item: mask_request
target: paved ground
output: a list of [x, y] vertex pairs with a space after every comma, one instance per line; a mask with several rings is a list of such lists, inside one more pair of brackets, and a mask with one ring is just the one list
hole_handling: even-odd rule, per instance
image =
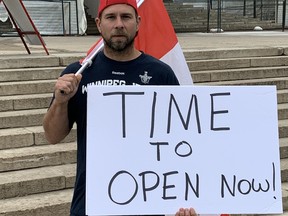
[[[180, 33], [176, 35], [183, 50], [199, 50], [239, 48], [266, 47], [288, 47], [288, 31], [283, 32], [281, 30], [277, 31], [262, 31], [240, 32], [209, 33]], [[50, 53], [50, 54], [61, 53], [77, 52], [81, 53], [85, 52], [98, 40], [99, 36], [42, 36]], [[27, 54], [26, 50], [23, 45], [19, 37], [15, 36], [0, 36], [0, 56], [20, 54]], [[46, 55], [46, 54], [42, 46], [33, 46], [29, 45], [32, 54], [41, 54]]]

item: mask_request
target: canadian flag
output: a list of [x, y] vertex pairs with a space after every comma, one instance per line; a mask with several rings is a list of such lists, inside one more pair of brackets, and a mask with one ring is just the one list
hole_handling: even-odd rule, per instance
[[[142, 19], [141, 20], [140, 29], [137, 36], [135, 40], [135, 44], [136, 48], [159, 59], [168, 64], [172, 68], [176, 75], [181, 85], [189, 85], [193, 84], [192, 78], [181, 47], [179, 43], [170, 19], [162, 0], [137, 0], [138, 12]], [[99, 39], [95, 45], [91, 47], [87, 54], [87, 57], [82, 61], [82, 65], [90, 61], [93, 56], [103, 48], [103, 39]]]

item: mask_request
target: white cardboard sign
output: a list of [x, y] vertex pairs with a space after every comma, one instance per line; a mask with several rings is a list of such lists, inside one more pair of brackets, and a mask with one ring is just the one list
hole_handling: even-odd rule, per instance
[[189, 86], [90, 86], [88, 90], [87, 137], [87, 174], [86, 211], [88, 215], [130, 215], [153, 214], [173, 214], [181, 207], [194, 207], [198, 213], [203, 214], [240, 213], [244, 214], [255, 213], [263, 214], [272, 213], [282, 213], [282, 202], [277, 111], [277, 103], [276, 90], [275, 86], [212, 86], [201, 87]]

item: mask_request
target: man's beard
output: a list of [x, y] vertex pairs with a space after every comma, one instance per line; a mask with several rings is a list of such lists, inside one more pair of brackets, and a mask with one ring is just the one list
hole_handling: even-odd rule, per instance
[[132, 37], [125, 36], [126, 40], [125, 41], [121, 40], [120, 42], [120, 40], [115, 42], [112, 40], [112, 36], [110, 39], [107, 39], [103, 37], [103, 41], [104, 40], [106, 45], [112, 50], [116, 52], [123, 52], [129, 48], [133, 46], [135, 37], [138, 35], [136, 34]]

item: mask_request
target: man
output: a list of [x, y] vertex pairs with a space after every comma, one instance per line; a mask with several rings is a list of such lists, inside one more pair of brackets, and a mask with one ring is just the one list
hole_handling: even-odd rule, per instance
[[[98, 29], [102, 36], [104, 41], [104, 49], [95, 58], [92, 65], [81, 75], [74, 74], [81, 66], [77, 61], [66, 68], [56, 82], [54, 96], [49, 109], [44, 118], [43, 124], [46, 138], [51, 143], [58, 143], [68, 135], [75, 121], [77, 125], [77, 170], [75, 186], [71, 209], [71, 216], [85, 216], [85, 210], [86, 152], [86, 119], [87, 97], [87, 85], [179, 85], [177, 78], [170, 67], [162, 62], [146, 54], [141, 52], [134, 47], [134, 40], [137, 35], [141, 19], [138, 15], [136, 0], [100, 0], [98, 15], [96, 22]], [[179, 216], [195, 215], [194, 209], [185, 209], [181, 208], [175, 215]]]

